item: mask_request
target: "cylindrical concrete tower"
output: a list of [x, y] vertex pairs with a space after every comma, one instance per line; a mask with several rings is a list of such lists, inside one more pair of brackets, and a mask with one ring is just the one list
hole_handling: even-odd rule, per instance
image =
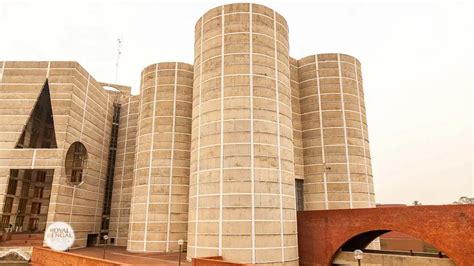
[[288, 45], [288, 27], [283, 17], [269, 8], [254, 4], [231, 4], [215, 8], [207, 12], [197, 23], [196, 28], [193, 103], [193, 117], [188, 238], [188, 258], [222, 255], [225, 260], [256, 263], [298, 264], [293, 155]]
[[298, 61], [299, 69], [300, 90], [305, 172], [304, 182], [305, 210], [375, 207], [375, 202], [368, 139], [366, 117], [360, 66], [359, 61], [353, 57], [342, 54], [320, 54], [306, 57]]
[[127, 250], [135, 252], [159, 252], [178, 251], [178, 239], [186, 240], [187, 234], [187, 222], [190, 155], [192, 92], [193, 68], [190, 64], [172, 62], [155, 64], [147, 67], [142, 72], [140, 112], [138, 124], [136, 157], [130, 220], [130, 229]]

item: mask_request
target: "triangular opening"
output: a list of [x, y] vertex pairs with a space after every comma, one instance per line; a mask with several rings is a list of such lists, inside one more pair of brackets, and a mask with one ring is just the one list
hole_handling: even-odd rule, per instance
[[54, 125], [50, 94], [48, 80], [46, 81], [32, 111], [29, 118], [17, 143], [16, 148], [57, 148]]

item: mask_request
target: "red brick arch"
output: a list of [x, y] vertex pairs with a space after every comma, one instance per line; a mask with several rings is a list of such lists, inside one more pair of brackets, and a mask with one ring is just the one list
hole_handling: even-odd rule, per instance
[[382, 234], [391, 231], [396, 231], [408, 234], [423, 240], [440, 250], [453, 260], [458, 265], [474, 265], [474, 205], [444, 205], [440, 206], [423, 206], [397, 207], [362, 209], [336, 210], [306, 211], [298, 212], [298, 236], [300, 265], [330, 265], [337, 252], [344, 246], [351, 248], [363, 248], [372, 240]]

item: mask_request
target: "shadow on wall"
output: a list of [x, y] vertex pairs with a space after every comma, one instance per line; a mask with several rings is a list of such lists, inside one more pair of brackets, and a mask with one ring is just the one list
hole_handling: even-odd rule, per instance
[[420, 239], [407, 234], [396, 231], [391, 231], [380, 236], [380, 249], [385, 250], [414, 252], [437, 253], [440, 251], [430, 244]]

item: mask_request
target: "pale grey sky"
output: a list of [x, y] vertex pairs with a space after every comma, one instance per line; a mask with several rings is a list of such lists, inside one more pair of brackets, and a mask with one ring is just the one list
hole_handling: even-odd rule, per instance
[[[437, 204], [450, 203], [463, 195], [473, 196], [474, 187], [473, 176], [472, 88], [473, 64], [473, 6], [467, 1], [290, 1], [257, 1], [278, 11], [287, 19], [290, 29], [290, 55], [299, 58], [316, 53], [339, 52], [353, 55], [362, 62], [372, 159], [377, 201], [381, 203], [410, 203], [416, 199], [425, 204]], [[78, 60], [98, 81], [115, 82], [116, 38], [122, 38], [123, 44], [118, 83], [132, 86], [134, 92], [138, 92], [141, 70], [149, 64], [165, 61], [193, 62], [194, 24], [205, 11], [216, 6], [234, 1], [91, 1], [20, 1], [0, 0], [0, 60]]]

